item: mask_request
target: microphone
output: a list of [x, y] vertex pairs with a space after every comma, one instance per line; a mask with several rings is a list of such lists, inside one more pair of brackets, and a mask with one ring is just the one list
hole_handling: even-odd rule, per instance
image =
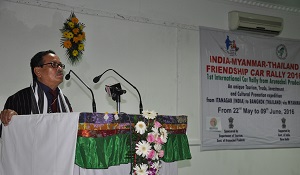
[[110, 97], [112, 97], [113, 100], [116, 101], [119, 99], [117, 97], [121, 95], [126, 93], [126, 90], [123, 90], [121, 87], [120, 83], [116, 83], [118, 84], [110, 85], [105, 85], [105, 90]]
[[70, 78], [70, 74], [71, 72], [85, 85], [90, 91], [92, 95], [92, 104], [93, 112], [96, 112], [96, 105], [94, 96], [93, 92], [90, 87], [79, 78], [75, 73], [75, 71], [74, 73], [71, 69], [69, 72], [65, 77], [66, 80], [69, 80]]
[[140, 103], [139, 104], [139, 110], [140, 114], [142, 114], [143, 108], [141, 97], [140, 93], [137, 88], [133, 85], [121, 75], [113, 69], [108, 69], [105, 71], [100, 75], [95, 77], [93, 80], [94, 83], [97, 83], [104, 74], [109, 71], [113, 71], [114, 72], [118, 75], [130, 85], [137, 91], [139, 98]]

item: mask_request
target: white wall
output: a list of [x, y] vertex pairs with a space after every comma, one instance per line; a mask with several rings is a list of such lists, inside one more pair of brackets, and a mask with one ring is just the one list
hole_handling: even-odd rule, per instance
[[[107, 96], [104, 90], [104, 85], [120, 82], [127, 93], [122, 96], [121, 111], [128, 113], [138, 113], [138, 97], [136, 91], [125, 82], [112, 72], [106, 73], [97, 85], [93, 83], [92, 79], [109, 68], [113, 68], [138, 88], [142, 96], [144, 109], [154, 110], [161, 114], [177, 115], [182, 114], [188, 115], [189, 124], [187, 132], [191, 146], [192, 159], [178, 162], [180, 175], [191, 174], [212, 175], [216, 174], [235, 175], [279, 175], [283, 174], [292, 175], [300, 174], [300, 157], [298, 156], [300, 149], [233, 150], [200, 152], [200, 127], [201, 105], [199, 59], [199, 35], [198, 26], [202, 26], [228, 30], [227, 13], [232, 10], [238, 10], [276, 16], [284, 17], [284, 29], [280, 37], [299, 39], [300, 23], [299, 24], [300, 14], [256, 7], [227, 2], [221, 3], [221, 0], [95, 0], [88, 1], [72, 0], [51, 0], [47, 1], [21, 0], [0, 0], [0, 54], [0, 75], [1, 79], [0, 98], [0, 106], [3, 106], [7, 97], [30, 84], [31, 78], [29, 63], [32, 56], [40, 50], [53, 49], [67, 66], [66, 73], [71, 69], [93, 89], [96, 100], [98, 112], [114, 112], [117, 104]], [[60, 29], [64, 21], [70, 14], [71, 9], [75, 12], [80, 21], [86, 24], [86, 48], [82, 62], [75, 66], [68, 63], [65, 56], [65, 50], [60, 47]], [[71, 80], [63, 82], [60, 87], [69, 98], [75, 111], [91, 112], [91, 94], [80, 82], [75, 76], [71, 74]]]

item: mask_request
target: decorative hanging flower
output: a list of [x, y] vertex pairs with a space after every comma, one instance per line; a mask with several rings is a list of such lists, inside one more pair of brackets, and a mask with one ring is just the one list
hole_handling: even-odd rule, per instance
[[147, 171], [148, 167], [146, 164], [142, 164], [140, 165], [136, 165], [134, 168], [135, 171], [137, 175], [148, 175]]
[[136, 154], [145, 158], [149, 156], [148, 155], [150, 151], [151, 148], [150, 143], [149, 143], [144, 140], [140, 141], [136, 144]]
[[158, 175], [159, 169], [161, 167], [160, 163], [160, 159], [164, 156], [164, 150], [162, 149], [162, 145], [167, 142], [168, 134], [166, 129], [162, 127], [161, 123], [156, 120], [157, 113], [154, 111], [150, 111], [146, 110], [142, 112], [143, 114], [143, 118], [134, 118], [134, 125], [135, 131], [133, 134], [133, 142], [130, 142], [135, 145], [131, 146], [136, 150], [133, 150], [134, 153], [133, 158], [134, 156], [133, 168], [135, 175]]
[[64, 24], [63, 23], [63, 28], [61, 29], [60, 30], [62, 34], [61, 41], [61, 47], [66, 48], [66, 55], [68, 59], [72, 65], [76, 64], [81, 61], [83, 53], [85, 47], [84, 43], [86, 39], [85, 37], [85, 33], [83, 30], [85, 26], [82, 22], [81, 24], [78, 19], [73, 12], [72, 12], [68, 19], [67, 18]]
[[146, 125], [143, 121], [139, 121], [135, 126], [135, 131], [140, 134], [144, 134], [146, 130]]
[[153, 119], [158, 115], [154, 112], [156, 111], [152, 111], [144, 110], [146, 111], [142, 111], [143, 115], [146, 119]]

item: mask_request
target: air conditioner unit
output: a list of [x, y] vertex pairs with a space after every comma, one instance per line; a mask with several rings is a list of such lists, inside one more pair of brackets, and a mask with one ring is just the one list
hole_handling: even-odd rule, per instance
[[243, 12], [237, 11], [232, 11], [228, 13], [229, 23], [229, 29], [235, 31], [245, 31], [263, 35], [272, 36], [276, 36], [280, 34], [283, 29], [283, 19], [278, 17], [268, 16], [262, 15]]

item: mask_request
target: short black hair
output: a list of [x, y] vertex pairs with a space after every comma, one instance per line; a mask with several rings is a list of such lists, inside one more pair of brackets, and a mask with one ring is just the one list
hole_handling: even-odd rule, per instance
[[56, 54], [55, 52], [51, 50], [46, 50], [48, 51], [41, 51], [35, 54], [32, 58], [30, 64], [31, 68], [32, 76], [34, 80], [37, 80], [37, 77], [35, 73], [34, 72], [34, 68], [37, 67], [41, 66], [43, 63], [43, 56], [44, 56], [50, 53], [55, 54]]

